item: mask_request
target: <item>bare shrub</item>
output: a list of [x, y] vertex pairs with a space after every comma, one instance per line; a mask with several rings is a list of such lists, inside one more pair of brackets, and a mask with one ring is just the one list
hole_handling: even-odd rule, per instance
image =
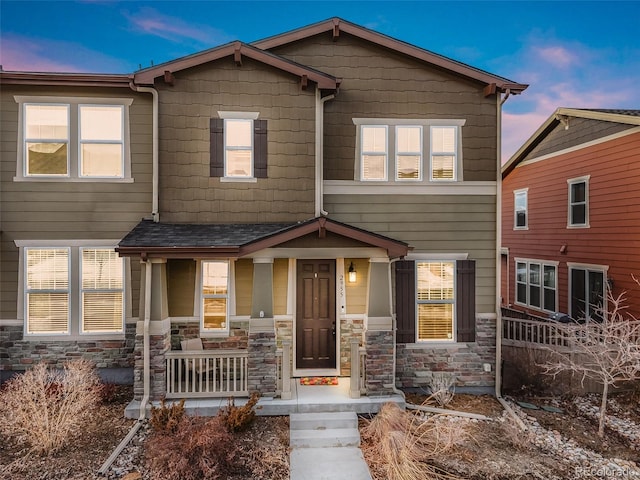
[[24, 373], [15, 377], [8, 381], [6, 387], [0, 394], [0, 407], [2, 411], [0, 418], [0, 430], [5, 434], [29, 445], [33, 451], [39, 454], [49, 455], [61, 449], [69, 439], [78, 434], [85, 422], [93, 413], [100, 399], [99, 392], [99, 379], [92, 363], [86, 360], [76, 360], [66, 364], [63, 369], [48, 369], [46, 364], [40, 363]]
[[231, 464], [232, 452], [235, 442], [233, 437], [226, 429], [221, 418], [217, 416], [205, 420], [195, 417], [184, 417], [179, 423], [174, 433], [154, 432], [146, 442], [145, 453], [147, 465], [151, 472], [152, 478], [168, 480], [197, 480], [205, 478], [213, 480], [226, 478], [231, 471]]
[[177, 429], [185, 413], [185, 399], [181, 399], [180, 402], [167, 405], [163, 398], [161, 401], [160, 407], [151, 406], [151, 414], [150, 423], [155, 432], [170, 433], [174, 433]]
[[430, 397], [441, 407], [445, 407], [453, 400], [455, 393], [455, 386], [456, 378], [454, 374], [446, 372], [433, 372], [429, 383], [430, 393], [431, 391]]
[[422, 480], [426, 478], [437, 480], [452, 479], [457, 478], [440, 470], [429, 462], [434, 460], [437, 456], [449, 451], [466, 439], [468, 435], [461, 422], [451, 422], [440, 416], [432, 416], [425, 420], [419, 419], [413, 415], [402, 410], [395, 403], [387, 403], [382, 406], [379, 412], [363, 430], [363, 435], [372, 441], [367, 443], [376, 451], [368, 457], [377, 459], [378, 464], [374, 467], [383, 470], [387, 480]]
[[229, 397], [227, 407], [220, 410], [218, 414], [228, 432], [234, 433], [246, 430], [251, 424], [255, 417], [255, 411], [254, 409], [259, 399], [259, 394], [254, 392], [247, 403], [240, 407], [235, 406], [233, 397]]

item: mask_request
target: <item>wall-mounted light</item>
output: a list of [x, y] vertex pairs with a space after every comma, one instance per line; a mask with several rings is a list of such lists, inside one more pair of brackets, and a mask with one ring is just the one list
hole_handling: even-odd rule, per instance
[[354, 266], [353, 262], [351, 262], [348, 271], [348, 282], [351, 283], [355, 283], [357, 280], [357, 273]]

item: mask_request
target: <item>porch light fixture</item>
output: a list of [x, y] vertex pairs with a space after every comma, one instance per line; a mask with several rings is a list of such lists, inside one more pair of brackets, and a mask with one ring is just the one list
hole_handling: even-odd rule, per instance
[[348, 271], [348, 282], [351, 283], [355, 283], [357, 280], [357, 273], [354, 266], [353, 262], [351, 262]]

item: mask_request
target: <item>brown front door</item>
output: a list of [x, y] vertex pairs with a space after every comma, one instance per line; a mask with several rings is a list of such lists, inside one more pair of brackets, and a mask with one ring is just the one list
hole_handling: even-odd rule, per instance
[[296, 368], [301, 369], [315, 369], [336, 368], [335, 271], [335, 260], [297, 260], [297, 301]]

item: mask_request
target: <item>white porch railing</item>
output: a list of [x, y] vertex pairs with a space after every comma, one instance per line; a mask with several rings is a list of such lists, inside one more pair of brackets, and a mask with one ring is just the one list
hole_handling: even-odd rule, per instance
[[276, 351], [276, 377], [277, 375], [276, 384], [276, 392], [281, 398], [287, 400], [292, 398], [291, 389], [291, 341], [283, 340], [282, 343], [282, 348], [278, 348]]
[[171, 351], [166, 353], [166, 398], [213, 397], [248, 396], [248, 354], [246, 350], [206, 350], [202, 351]]
[[357, 338], [353, 338], [350, 340], [351, 354], [350, 391], [350, 398], [360, 398], [361, 395], [366, 393], [365, 384], [365, 366], [366, 350], [364, 347], [360, 347], [360, 342]]

